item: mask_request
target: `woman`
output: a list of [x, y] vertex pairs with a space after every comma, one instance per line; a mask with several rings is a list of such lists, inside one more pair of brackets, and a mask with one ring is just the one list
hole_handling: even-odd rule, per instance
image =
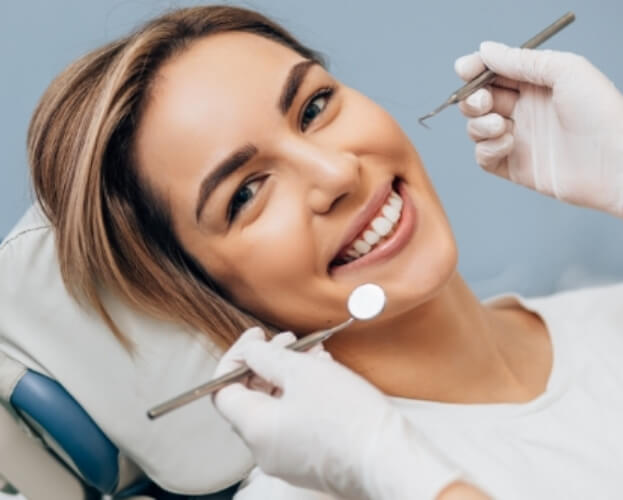
[[[216, 374], [224, 373], [244, 363], [256, 373], [245, 385], [235, 383], [219, 391], [213, 402], [248, 444], [262, 470], [291, 483], [336, 494], [339, 498], [368, 499], [422, 498], [441, 481], [448, 484], [438, 498], [487, 498], [486, 493], [462, 481], [450, 481], [453, 471], [418, 429], [421, 418], [417, 413], [409, 423], [400, 414], [400, 406], [345, 368], [326, 359], [327, 353], [320, 350], [315, 358], [283, 349], [293, 340], [291, 332], [275, 336], [267, 343], [260, 329], [251, 329], [243, 334], [221, 359]], [[605, 76], [583, 58], [571, 53], [517, 49], [485, 41], [478, 52], [458, 59], [455, 64], [458, 75], [468, 81], [483, 71], [485, 65], [504, 78], [489, 89], [482, 89], [459, 105], [468, 119], [468, 131], [476, 144], [476, 159], [483, 168], [555, 198], [623, 217], [623, 150], [620, 146], [622, 136], [623, 96]], [[574, 319], [584, 327], [597, 325], [604, 307], [614, 328], [623, 323], [619, 310], [621, 286], [578, 295], [584, 312]], [[522, 478], [533, 492], [532, 496], [548, 498], [547, 490], [567, 481], [567, 477], [546, 477], [544, 485], [535, 487], [541, 479], [529, 472]], [[585, 481], [594, 497], [607, 498], [619, 494], [612, 484]], [[579, 384], [579, 392], [602, 391], [608, 377], [597, 377], [592, 390]], [[581, 360], [589, 366], [596, 361], [585, 354]], [[511, 495], [526, 497], [518, 488]], [[539, 396], [541, 407], [548, 395]], [[583, 454], [595, 445], [589, 442]], [[512, 496], [498, 491], [500, 498]], [[596, 307], [590, 307], [590, 295]]]
[[[105, 317], [121, 341], [125, 339], [103, 307], [96, 291], [101, 285], [112, 288], [137, 307], [165, 318], [184, 320], [226, 347], [252, 323], [301, 334], [343, 321], [345, 300], [354, 286], [369, 281], [382, 285], [389, 300], [382, 318], [370, 324], [357, 324], [325, 345], [334, 358], [361, 375], [395, 400], [432, 440], [477, 483], [496, 494], [508, 491], [508, 474], [553, 460], [539, 451], [544, 433], [529, 434], [539, 423], [514, 428], [506, 417], [520, 419], [539, 405], [546, 407], [566, 387], [567, 373], [553, 364], [553, 351], [567, 367], [572, 359], [554, 349], [564, 328], [559, 314], [567, 299], [531, 302], [514, 299], [481, 305], [456, 271], [457, 251], [449, 224], [413, 145], [394, 120], [376, 104], [334, 79], [322, 66], [320, 58], [273, 23], [252, 12], [226, 7], [200, 7], [177, 11], [154, 20], [142, 30], [81, 59], [62, 74], [47, 91], [34, 116], [29, 135], [30, 159], [38, 198], [58, 232], [58, 247], [64, 279], [77, 298], [85, 297]], [[261, 478], [242, 491], [260, 498], [302, 498], [309, 493]], [[580, 460], [564, 462], [570, 467], [587, 464], [591, 454], [580, 455]], [[613, 481], [607, 470], [599, 467], [594, 478]], [[621, 459], [619, 451], [609, 449], [603, 460]], [[555, 443], [570, 434], [554, 427]]]

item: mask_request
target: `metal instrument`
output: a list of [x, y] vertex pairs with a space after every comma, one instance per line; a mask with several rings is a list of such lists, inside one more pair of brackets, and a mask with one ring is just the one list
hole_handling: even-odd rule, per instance
[[[423, 122], [437, 114], [445, 108], [466, 98], [477, 90], [490, 83], [497, 76], [493, 71], [486, 69], [465, 85], [451, 94], [449, 98], [433, 111], [423, 116], [418, 119], [419, 123], [425, 127], [430, 128]], [[575, 16], [573, 12], [568, 12], [549, 26], [523, 44], [520, 48], [527, 48], [531, 49], [537, 47], [575, 20]]]
[[[365, 321], [375, 318], [383, 311], [386, 301], [386, 297], [382, 288], [376, 284], [368, 283], [356, 287], [349, 296], [347, 306], [351, 317], [345, 321], [331, 328], [318, 331], [310, 334], [286, 346], [290, 349], [298, 351], [304, 351], [321, 342], [325, 341], [334, 334], [344, 329], [356, 320]], [[236, 382], [252, 374], [251, 370], [245, 366], [243, 366], [235, 370], [201, 385], [151, 409], [146, 413], [150, 419], [154, 419], [204, 396], [212, 393], [231, 383]]]

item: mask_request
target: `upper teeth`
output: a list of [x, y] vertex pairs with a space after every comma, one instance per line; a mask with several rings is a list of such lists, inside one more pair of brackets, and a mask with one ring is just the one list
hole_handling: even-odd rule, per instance
[[392, 232], [400, 218], [403, 202], [401, 198], [396, 192], [392, 190], [386, 202], [381, 209], [379, 213], [354, 241], [342, 253], [347, 261], [351, 261], [368, 253], [386, 236]]

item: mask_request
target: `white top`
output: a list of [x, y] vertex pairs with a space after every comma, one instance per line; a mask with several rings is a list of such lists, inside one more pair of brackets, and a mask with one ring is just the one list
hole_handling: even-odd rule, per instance
[[[544, 298], [526, 299], [510, 295], [492, 300], [489, 304], [499, 306], [517, 303], [541, 316], [547, 326], [553, 346], [553, 366], [545, 392], [529, 403], [455, 404], [397, 398], [391, 398], [396, 407], [456, 463], [464, 469], [470, 481], [497, 499], [507, 500], [522, 499], [622, 499], [623, 492], [623, 284], [568, 292]], [[236, 500], [266, 499], [281, 500], [311, 500], [330, 499], [329, 495], [299, 489], [256, 471], [236, 496]]]

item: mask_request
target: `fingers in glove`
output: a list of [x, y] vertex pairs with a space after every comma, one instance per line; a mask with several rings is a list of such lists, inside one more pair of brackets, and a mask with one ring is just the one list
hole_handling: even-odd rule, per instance
[[481, 116], [491, 112], [497, 113], [509, 118], [519, 97], [518, 91], [493, 86], [481, 89], [469, 96], [458, 104], [460, 110], [466, 117], [471, 118]]
[[497, 75], [491, 83], [492, 87], [504, 88], [517, 91], [519, 90], [520, 84], [518, 81]]
[[228, 372], [236, 369], [243, 365], [243, 362], [241, 358], [241, 350], [251, 342], [261, 342], [265, 341], [265, 333], [260, 327], [254, 327], [245, 331], [236, 341], [224, 354], [220, 360], [214, 373], [214, 377], [220, 376]]
[[[473, 53], [459, 58], [455, 62], [455, 71], [460, 78], [467, 82], [471, 81], [481, 73], [487, 69], [478, 51]], [[499, 75], [492, 81], [492, 85], [517, 90], [519, 87], [519, 82], [515, 80]]]
[[484, 140], [497, 138], [508, 132], [512, 132], [513, 122], [496, 113], [490, 113], [485, 115], [469, 119], [467, 123], [467, 130], [468, 134], [473, 141], [478, 142]]
[[454, 64], [454, 68], [459, 77], [465, 81], [469, 81], [486, 69], [478, 51], [470, 54], [457, 58]]
[[243, 439], [253, 441], [254, 429], [261, 431], [270, 422], [273, 400], [271, 396], [247, 388], [243, 385], [239, 383], [233, 383], [217, 392], [213, 397], [213, 401], [215, 406], [222, 416], [231, 422], [234, 427]]
[[248, 377], [244, 383], [246, 387], [252, 390], [262, 392], [270, 395], [274, 393], [275, 386], [265, 380], [261, 377], [253, 374]]
[[500, 43], [487, 41], [480, 44], [480, 56], [487, 66], [497, 73], [510, 79], [522, 81], [542, 86], [553, 87], [556, 78], [569, 67], [569, 59], [567, 55], [546, 50], [539, 50], [512, 48]]
[[[279, 393], [279, 388], [264, 379], [260, 376], [254, 373], [247, 380], [246, 386], [251, 389], [263, 392], [270, 395], [274, 395]], [[283, 332], [274, 336], [269, 342], [270, 344], [281, 348], [285, 348], [297, 340], [297, 337], [291, 332]]]
[[275, 386], [283, 388], [289, 373], [295, 372], [303, 362], [305, 354], [296, 352], [270, 343], [259, 343], [249, 344], [242, 354], [245, 362], [256, 374]]
[[333, 359], [331, 355], [328, 351], [326, 351], [323, 344], [322, 343], [318, 343], [309, 349], [307, 352], [312, 355], [319, 358], [324, 359]]
[[519, 92], [505, 88], [492, 87], [490, 90], [493, 100], [492, 112], [502, 115], [503, 117], [510, 118], [519, 97]]
[[477, 163], [484, 169], [489, 172], [503, 177], [508, 178], [508, 171], [506, 158], [513, 148], [514, 142], [514, 137], [510, 133], [506, 133], [499, 137], [492, 139], [480, 141], [476, 145], [475, 152]]
[[[460, 57], [455, 61], [454, 68], [460, 78], [467, 82], [472, 80], [489, 67], [484, 64], [480, 51]], [[518, 90], [520, 82], [516, 79], [496, 73], [496, 78], [492, 81], [492, 85], [499, 87]], [[497, 46], [502, 44], [496, 44], [492, 42], [483, 42], [485, 48], [492, 54], [498, 55], [498, 50]], [[491, 46], [487, 44], [492, 44], [496, 46], [491, 52]], [[519, 73], [510, 73], [510, 75], [517, 76]]]
[[285, 347], [295, 342], [297, 338], [293, 332], [289, 331], [285, 332], [282, 332], [276, 335], [270, 340], [270, 344], [280, 347]]
[[324, 350], [316, 354], [316, 358], [317, 357], [321, 359], [332, 361], [334, 360], [330, 352]]
[[485, 87], [478, 90], [463, 100], [458, 103], [460, 111], [467, 117], [474, 117], [483, 115], [490, 112], [493, 106], [493, 98], [489, 89]]

